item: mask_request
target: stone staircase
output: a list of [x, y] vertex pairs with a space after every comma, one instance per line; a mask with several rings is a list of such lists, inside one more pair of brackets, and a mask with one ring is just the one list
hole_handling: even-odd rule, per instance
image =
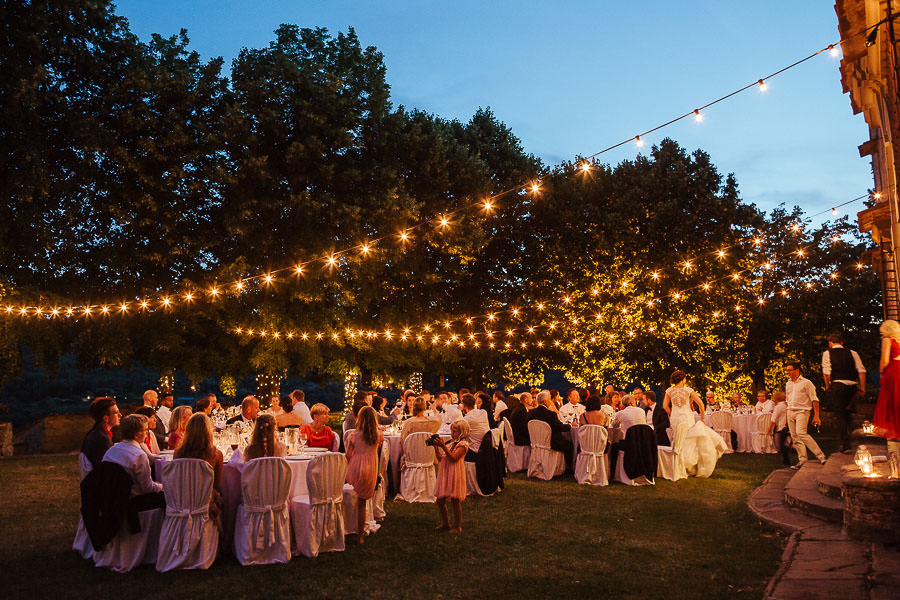
[[[765, 594], [765, 599], [839, 598], [843, 600], [877, 600], [900, 597], [900, 550], [880, 543], [860, 541], [849, 537], [843, 529], [844, 509], [841, 488], [842, 468], [852, 464], [853, 456], [835, 453], [822, 465], [811, 459], [800, 470], [780, 469], [772, 472], [761, 486], [748, 497], [748, 506], [762, 520], [791, 535], [782, 557], [782, 566], [770, 582]], [[873, 454], [885, 454], [885, 447], [869, 446]]]

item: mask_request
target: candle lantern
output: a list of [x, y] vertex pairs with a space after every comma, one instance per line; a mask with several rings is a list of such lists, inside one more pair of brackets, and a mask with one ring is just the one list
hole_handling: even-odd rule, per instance
[[874, 426], [871, 422], [867, 421], [863, 421], [862, 427], [863, 433], [868, 434], [873, 434], [874, 432]]
[[867, 476], [871, 476], [874, 470], [871, 454], [867, 447], [864, 445], [860, 445], [857, 450], [854, 460], [863, 475]]

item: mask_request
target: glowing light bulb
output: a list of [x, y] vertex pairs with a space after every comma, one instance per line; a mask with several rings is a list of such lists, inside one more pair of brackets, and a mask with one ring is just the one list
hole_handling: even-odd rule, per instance
[[264, 282], [267, 284], [271, 284], [274, 278], [273, 277], [271, 274], [266, 274], [264, 278]]
[[425, 325], [424, 327], [424, 331], [426, 332], [430, 332], [431, 331], [431, 327], [429, 325]]
[[758, 237], [755, 237], [753, 240], [753, 244], [758, 246], [762, 244], [762, 239]]
[[243, 281], [238, 281], [235, 285], [236, 289], [239, 291], [243, 290], [245, 285]]
[[719, 252], [718, 250], [718, 256], [720, 259], [726, 257], [726, 253], [724, 250], [720, 250]]
[[185, 295], [185, 299], [187, 302], [191, 302], [193, 299], [193, 294], [189, 292]]
[[658, 271], [654, 271], [651, 273], [651, 277], [655, 280], [657, 280], [659, 277], [659, 273]]
[[530, 190], [532, 194], [537, 194], [540, 190], [540, 185], [536, 182], [530, 186]]
[[732, 279], [734, 280], [738, 280], [740, 279], [740, 275], [739, 273], [735, 273], [732, 275]]
[[677, 292], [676, 291], [673, 295], [673, 299], [677, 301], [678, 300], [681, 298], [681, 294]]
[[860, 270], [864, 268], [864, 264], [862, 263], [857, 263], [856, 266], [857, 269]]
[[124, 313], [127, 312], [127, 307], [128, 309], [127, 303], [123, 302], [120, 306], [120, 312]]
[[441, 227], [446, 228], [449, 224], [449, 220], [445, 217], [441, 217], [440, 222]]
[[771, 270], [773, 265], [772, 264], [771, 262], [767, 262], [762, 266], [767, 270]]
[[484, 211], [488, 213], [492, 211], [493, 207], [493, 205], [490, 199], [486, 199], [483, 204], [483, 207]]
[[718, 318], [720, 314], [719, 311], [714, 311], [712, 315], [714, 318]]
[[407, 232], [405, 231], [401, 231], [399, 235], [401, 242], [405, 242], [408, 241], [409, 237]]
[[568, 304], [571, 302], [571, 298], [569, 296], [565, 296], [564, 299], [564, 303]]
[[836, 57], [840, 54], [840, 50], [839, 46], [833, 45], [829, 45], [829, 53], [831, 57]]
[[635, 143], [638, 148], [639, 148], [643, 147], [644, 143], [644, 142], [639, 135], [635, 137]]
[[591, 164], [587, 161], [583, 161], [580, 166], [581, 171], [584, 173], [590, 172], [591, 168], [592, 168]]
[[451, 327], [451, 323], [452, 322], [448, 321], [444, 323], [444, 327], [445, 329], [449, 329]]
[[758, 303], [761, 305], [765, 304], [765, 299], [761, 297], [759, 298], [758, 299]]
[[144, 300], [143, 299], [140, 303], [140, 305], [142, 309], [146, 309], [148, 306], [148, 301]]
[[361, 252], [363, 255], [367, 255], [369, 253], [370, 249], [369, 245], [367, 244], [363, 244], [361, 247]]
[[873, 198], [877, 200], [881, 199], [882, 195], [880, 192], [876, 192], [873, 194]]
[[242, 328], [239, 327], [235, 330], [237, 334], [241, 334], [242, 332]]
[[689, 261], [685, 261], [683, 265], [685, 270], [690, 270], [692, 267], [692, 263]]
[[708, 291], [710, 289], [711, 285], [708, 283], [704, 283], [702, 287], [703, 287], [703, 289]]
[[835, 236], [832, 236], [832, 240], [835, 244], [836, 243], [840, 240], [840, 237], [837, 235], [833, 235]]
[[803, 249], [798, 249], [797, 252], [798, 256], [803, 257], [805, 253]]
[[327, 258], [327, 263], [330, 268], [333, 268], [336, 264], [336, 259], [334, 255], [332, 255]]
[[516, 308], [515, 307], [512, 311], [513, 316], [518, 316], [519, 312], [520, 311]]
[[214, 298], [218, 296], [220, 292], [218, 288], [216, 287], [212, 287], [210, 290], [210, 295]]
[[51, 312], [52, 315], [54, 316], [58, 316], [59, 313], [59, 309], [55, 307], [54, 307]]
[[694, 112], [694, 120], [699, 123], [703, 121], [704, 117], [704, 115], [698, 110], [700, 109], [695, 109]]
[[767, 83], [762, 79], [761, 78], [758, 82], [759, 90], [760, 92], [764, 92], [767, 91], [768, 87]]
[[537, 344], [538, 347], [541, 348], [542, 348], [544, 344], [543, 341], [538, 341]]
[[511, 330], [507, 330], [506, 334], [509, 338], [510, 337], [514, 335], [514, 331], [510, 329]]
[[488, 314], [488, 320], [491, 321], [495, 320], [496, 318], [494, 314], [493, 313], [489, 313], [491, 314]]
[[162, 301], [163, 306], [165, 307], [169, 307], [171, 303], [171, 301], [168, 297], [164, 297]]
[[837, 215], [838, 213], [838, 212], [836, 208], [832, 208], [831, 211], [833, 215]]
[[541, 311], [544, 309], [544, 304], [542, 303], [538, 303], [537, 308], [540, 312]]
[[534, 327], [528, 327], [527, 331], [528, 331], [529, 334], [533, 334], [534, 332]]

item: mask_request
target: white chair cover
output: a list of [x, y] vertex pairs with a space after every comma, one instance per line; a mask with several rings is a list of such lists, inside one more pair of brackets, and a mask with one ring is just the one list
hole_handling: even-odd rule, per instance
[[527, 477], [536, 477], [541, 479], [548, 480], [565, 472], [565, 458], [563, 452], [552, 450], [550, 446], [551, 428], [547, 423], [537, 420], [528, 421], [528, 427], [531, 445], [531, 449], [528, 466]]
[[307, 467], [306, 478], [309, 495], [294, 497], [291, 502], [291, 513], [294, 530], [295, 552], [308, 557], [316, 557], [320, 552], [333, 551], [341, 551], [345, 549], [344, 534], [344, 518], [342, 502], [344, 481], [346, 476], [347, 464], [346, 456], [339, 453], [327, 453], [315, 457]]
[[[358, 533], [358, 521], [357, 507], [360, 500], [351, 484], [344, 484], [343, 489], [343, 505], [345, 534], [354, 534]], [[364, 524], [365, 534], [375, 533], [381, 526], [376, 522], [373, 512], [373, 503], [369, 501], [366, 507], [366, 519]]]
[[345, 452], [348, 446], [350, 438], [357, 429], [351, 428], [343, 431], [343, 440]]
[[287, 505], [291, 482], [291, 470], [284, 458], [264, 457], [248, 461], [244, 467], [241, 475], [242, 503], [237, 510], [234, 535], [234, 546], [235, 556], [242, 565], [279, 563], [288, 562], [291, 556], [290, 546], [291, 542], [289, 512]]
[[[84, 558], [88, 560], [92, 558], [94, 551], [93, 547], [83, 521], [80, 511], [75, 538], [73, 544], [73, 549], [79, 553]], [[78, 459], [78, 463], [81, 481], [94, 468], [85, 454], [79, 452]]]
[[575, 471], [575, 478], [578, 483], [584, 483], [602, 486], [608, 485], [608, 476], [603, 452], [606, 446], [608, 435], [607, 428], [597, 425], [583, 425], [578, 428], [579, 453], [576, 460]]
[[164, 572], [176, 569], [207, 569], [215, 562], [220, 534], [216, 525], [209, 517], [209, 507], [212, 496], [214, 475], [212, 467], [206, 460], [182, 458], [162, 463], [161, 476], [166, 502], [165, 516], [160, 534], [160, 547], [165, 549], [157, 559], [156, 571]]
[[401, 470], [400, 489], [395, 500], [410, 502], [435, 502], [434, 492], [436, 477], [434, 464], [435, 456], [434, 447], [424, 444], [431, 434], [423, 432], [409, 434], [403, 443], [404, 464]]
[[503, 419], [503, 428], [506, 440], [505, 449], [507, 468], [510, 473], [526, 470], [528, 466], [530, 457], [531, 450], [531, 446], [519, 446], [515, 444], [511, 424], [505, 416]]
[[341, 437], [335, 435], [333, 441], [331, 451], [334, 452], [339, 452], [340, 450], [341, 441]]
[[382, 445], [378, 466], [380, 479], [375, 491], [375, 495], [368, 501], [372, 504], [371, 509], [376, 521], [383, 520], [386, 515], [384, 504], [386, 498], [387, 478], [387, 470], [390, 459], [390, 444], [386, 439]]
[[683, 478], [687, 478], [687, 474], [684, 460], [683, 451], [684, 442], [688, 431], [691, 426], [686, 421], [679, 424], [678, 429], [675, 434], [672, 446], [658, 446], [658, 465], [657, 476], [673, 481], [676, 481]]
[[128, 530], [127, 522], [123, 522], [119, 532], [107, 546], [102, 550], [93, 554], [94, 566], [106, 568], [119, 572], [128, 572], [142, 564], [155, 563], [157, 559], [160, 531], [164, 514], [163, 509], [154, 509], [138, 513], [141, 532], [132, 535]]
[[756, 420], [757, 432], [753, 440], [753, 451], [756, 453], [776, 453], [773, 436], [769, 431], [771, 424], [772, 413], [762, 413], [758, 415]]
[[717, 411], [710, 414], [710, 425], [715, 432], [721, 436], [729, 452], [735, 451], [732, 447], [731, 436], [733, 413], [726, 411]]

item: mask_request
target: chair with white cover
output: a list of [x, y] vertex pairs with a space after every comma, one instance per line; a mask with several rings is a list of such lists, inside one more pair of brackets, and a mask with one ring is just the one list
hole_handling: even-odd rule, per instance
[[434, 489], [436, 481], [436, 474], [434, 465], [435, 457], [434, 447], [426, 445], [425, 441], [430, 438], [431, 434], [424, 432], [416, 432], [408, 435], [403, 442], [403, 449], [404, 463], [401, 470], [400, 489], [395, 500], [410, 502], [435, 502]]
[[756, 419], [756, 433], [753, 439], [753, 452], [758, 453], [776, 453], [773, 434], [769, 432], [772, 414], [770, 413], [760, 413]]
[[316, 557], [320, 552], [333, 551], [343, 551], [345, 547], [344, 534], [344, 518], [342, 502], [344, 481], [346, 476], [347, 464], [346, 456], [339, 453], [326, 453], [315, 457], [307, 467], [306, 476], [308, 495], [294, 497], [291, 501], [291, 514], [294, 531], [295, 552], [308, 557]]
[[143, 564], [155, 564], [158, 556], [159, 537], [164, 514], [163, 509], [158, 508], [138, 512], [140, 531], [134, 534], [129, 531], [126, 518], [123, 522], [116, 536], [101, 550], [95, 550], [92, 557], [95, 566], [105, 568], [119, 572], [128, 572]]
[[345, 450], [348, 446], [349, 440], [350, 438], [356, 430], [355, 428], [351, 428], [343, 431], [342, 437]]
[[658, 462], [657, 475], [667, 480], [676, 481], [687, 477], [683, 453], [684, 442], [691, 424], [682, 421], [679, 425], [674, 437], [674, 440], [671, 446], [658, 446]]
[[530, 446], [520, 446], [515, 444], [512, 428], [510, 423], [505, 416], [503, 419], [503, 429], [505, 433], [506, 440], [505, 449], [507, 468], [510, 473], [526, 470], [529, 463], [531, 448]]
[[[647, 468], [653, 467], [650, 471], [649, 475], [642, 474], [633, 479], [629, 477], [625, 467], [625, 461], [626, 451], [622, 449], [618, 451], [617, 456], [614, 480], [626, 485], [633, 486], [638, 486], [655, 485], [655, 481], [653, 478], [658, 470], [658, 447], [655, 436], [652, 430], [648, 425], [642, 424], [632, 425], [628, 430], [622, 443], [627, 447], [630, 438], [642, 434], [651, 439], [654, 450], [650, 456], [643, 455], [643, 459], [651, 461]], [[655, 466], [652, 462], [657, 462]]]
[[[342, 500], [344, 519], [344, 527], [346, 535], [358, 533], [358, 516], [357, 507], [360, 500], [352, 485], [348, 483], [343, 485], [343, 493]], [[381, 526], [375, 519], [373, 508], [373, 503], [370, 499], [366, 501], [366, 514], [363, 533], [368, 534], [377, 532]]]
[[235, 556], [242, 565], [282, 563], [289, 562], [291, 555], [291, 542], [288, 503], [292, 477], [290, 467], [282, 457], [262, 457], [248, 461], [244, 467], [241, 476], [242, 503], [238, 508], [235, 522], [234, 541]]
[[378, 461], [378, 470], [380, 478], [375, 491], [375, 495], [369, 501], [371, 504], [371, 510], [376, 521], [384, 520], [386, 513], [384, 506], [387, 493], [386, 491], [388, 483], [387, 476], [387, 471], [390, 458], [390, 444], [386, 439], [382, 444], [382, 446]]
[[166, 502], [165, 516], [160, 535], [160, 547], [164, 549], [157, 558], [156, 571], [164, 572], [176, 569], [208, 569], [216, 559], [219, 540], [219, 531], [214, 521], [209, 518], [209, 507], [213, 492], [213, 469], [207, 461], [202, 459], [180, 458], [161, 464], [161, 476]]
[[339, 452], [340, 450], [341, 441], [341, 437], [336, 435], [334, 435], [333, 441], [331, 449], [332, 452]]
[[575, 472], [575, 478], [578, 483], [585, 483], [593, 485], [604, 486], [608, 485], [608, 476], [603, 453], [607, 443], [608, 433], [607, 428], [597, 425], [582, 425], [578, 429], [579, 452], [576, 459]]
[[550, 442], [552, 431], [549, 424], [539, 420], [532, 420], [527, 423], [531, 446], [527, 473], [527, 477], [533, 477], [548, 480], [565, 472], [565, 456], [563, 452], [551, 449]]
[[721, 436], [727, 447], [729, 453], [735, 450], [732, 446], [731, 435], [733, 415], [730, 411], [715, 411], [710, 416], [710, 425], [715, 432]]
[[[92, 544], [84, 524], [83, 518], [79, 511], [79, 517], [73, 547], [83, 558], [88, 559], [92, 558], [94, 551]], [[78, 460], [79, 471], [81, 481], [94, 468], [85, 453], [79, 453]]]

